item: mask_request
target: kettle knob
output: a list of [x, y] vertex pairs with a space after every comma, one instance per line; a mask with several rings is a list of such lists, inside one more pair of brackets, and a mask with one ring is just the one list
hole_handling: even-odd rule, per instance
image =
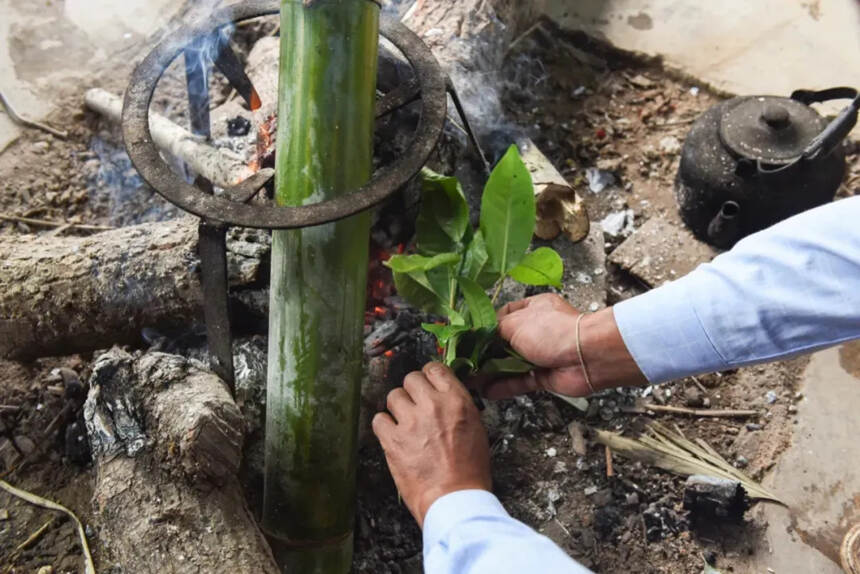
[[784, 107], [778, 104], [770, 103], [772, 104], [767, 105], [762, 112], [761, 117], [766, 124], [771, 128], [775, 130], [782, 130], [790, 125], [790, 116], [788, 110]]

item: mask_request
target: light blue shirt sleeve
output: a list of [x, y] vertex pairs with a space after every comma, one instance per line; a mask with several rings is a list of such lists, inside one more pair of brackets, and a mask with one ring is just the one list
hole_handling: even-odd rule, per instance
[[701, 373], [719, 371], [788, 357], [860, 338], [860, 197], [852, 197], [811, 210], [743, 239], [730, 251], [699, 267], [685, 277], [614, 306], [615, 318], [624, 341], [635, 361], [650, 382], [657, 383]]
[[425, 517], [423, 534], [424, 554], [424, 572], [430, 574], [591, 574], [589, 570], [580, 565], [568, 556], [549, 539], [509, 516], [497, 498], [489, 492], [480, 490], [463, 490], [445, 495], [433, 503]]

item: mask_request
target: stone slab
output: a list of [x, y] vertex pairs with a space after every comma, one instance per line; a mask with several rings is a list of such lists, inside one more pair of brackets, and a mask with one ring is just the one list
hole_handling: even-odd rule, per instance
[[655, 287], [684, 276], [701, 264], [710, 261], [719, 251], [695, 238], [690, 231], [679, 222], [659, 217], [652, 217], [610, 254], [609, 261], [617, 265], [651, 287]]

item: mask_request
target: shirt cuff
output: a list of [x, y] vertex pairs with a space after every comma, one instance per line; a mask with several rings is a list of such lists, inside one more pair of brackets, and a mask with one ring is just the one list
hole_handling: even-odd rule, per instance
[[624, 343], [642, 372], [651, 384], [655, 384], [696, 374], [726, 370], [731, 368], [713, 345], [697, 314], [687, 290], [694, 287], [691, 275], [622, 302], [614, 306], [614, 316]]
[[444, 538], [455, 525], [480, 517], [510, 517], [496, 496], [486, 490], [463, 490], [450, 493], [439, 498], [430, 507], [425, 517], [423, 528], [423, 542], [425, 550], [432, 548]]

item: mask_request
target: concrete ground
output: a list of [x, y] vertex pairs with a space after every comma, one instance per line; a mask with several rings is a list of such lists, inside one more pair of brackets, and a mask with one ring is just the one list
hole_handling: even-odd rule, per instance
[[[56, 86], [86, 80], [87, 74], [105, 61], [108, 56], [133, 46], [149, 34], [162, 27], [182, 4], [168, 0], [66, 0], [62, 2], [44, 2], [0, 0], [0, 88], [19, 113], [33, 119], [41, 119], [53, 109]], [[19, 135], [19, 131], [0, 107], [0, 152]]]
[[783, 453], [765, 484], [785, 500], [789, 508], [772, 505], [762, 506], [756, 511], [769, 523], [764, 537], [768, 545], [760, 545], [747, 562], [748, 572], [794, 573], [839, 574], [843, 570], [838, 566], [839, 547], [846, 531], [860, 520], [860, 467], [858, 463], [858, 408], [860, 404], [860, 343], [855, 343], [817, 353], [806, 369], [801, 387], [804, 398], [798, 405], [797, 422], [791, 446]]
[[826, 88], [835, 86], [860, 84], [860, 3], [855, 0], [728, 0], [717, 2], [690, 0], [545, 0], [545, 13], [565, 28], [580, 30], [604, 39], [622, 49], [663, 57], [667, 65], [731, 94], [764, 94], [787, 95], [797, 88]]

